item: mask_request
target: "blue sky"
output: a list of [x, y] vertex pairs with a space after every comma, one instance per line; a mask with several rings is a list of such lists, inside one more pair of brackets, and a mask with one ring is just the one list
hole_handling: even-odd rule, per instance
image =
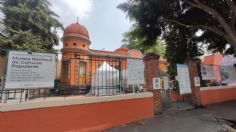
[[[62, 22], [65, 27], [72, 23], [76, 22], [77, 16], [79, 17], [79, 23], [83, 25], [88, 29], [90, 37], [90, 39], [92, 43], [90, 48], [99, 50], [103, 49], [112, 51], [120, 47], [122, 43], [121, 40], [123, 39], [122, 34], [130, 29], [131, 24], [130, 19], [126, 18], [126, 14], [120, 10], [116, 8], [118, 4], [123, 2], [125, 0], [49, 0], [52, 4], [52, 10], [56, 12], [60, 17], [60, 21]], [[62, 32], [58, 32], [60, 36], [62, 36]], [[56, 48], [61, 48], [61, 45], [58, 47]]]

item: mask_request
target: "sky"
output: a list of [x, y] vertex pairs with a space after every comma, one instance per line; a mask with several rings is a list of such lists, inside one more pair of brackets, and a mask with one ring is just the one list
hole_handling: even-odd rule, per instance
[[[117, 8], [117, 5], [125, 1], [126, 0], [48, 0], [51, 2], [52, 6], [51, 5], [52, 10], [60, 16], [59, 20], [60, 20], [64, 27], [66, 27], [70, 24], [77, 22], [77, 17], [79, 17], [79, 23], [85, 26], [88, 30], [91, 42], [90, 48], [100, 50], [104, 50], [112, 51], [118, 48], [122, 45], [122, 41], [123, 37], [122, 34], [130, 29], [132, 22], [127, 18], [125, 13]], [[62, 37], [63, 31], [58, 31], [59, 36]], [[59, 49], [63, 46], [61, 42], [60, 44]]]

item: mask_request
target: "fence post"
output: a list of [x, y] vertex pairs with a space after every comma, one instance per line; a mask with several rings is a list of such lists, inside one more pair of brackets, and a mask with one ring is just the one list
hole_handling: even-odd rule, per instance
[[154, 104], [154, 114], [158, 114], [162, 112], [162, 105], [161, 94], [161, 90], [154, 90], [153, 87], [153, 78], [160, 77], [159, 60], [160, 56], [154, 53], [150, 53], [146, 55], [145, 55], [144, 59], [145, 67], [145, 86], [149, 92], [153, 92]]
[[197, 105], [201, 105], [200, 89], [200, 86], [195, 86], [194, 76], [195, 77], [199, 77], [199, 71], [200, 73], [198, 65], [200, 64], [199, 61], [195, 60], [189, 60], [188, 64], [190, 77], [190, 82], [191, 86], [192, 94], [191, 100], [193, 104]]

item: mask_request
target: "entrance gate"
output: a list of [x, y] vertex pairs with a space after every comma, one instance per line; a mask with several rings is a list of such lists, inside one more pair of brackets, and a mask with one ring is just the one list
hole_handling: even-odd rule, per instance
[[186, 109], [193, 108], [193, 106], [191, 104], [191, 97], [192, 93], [190, 80], [189, 69], [187, 64], [177, 64], [177, 74], [176, 80], [173, 80], [172, 83], [168, 89], [165, 89], [162, 93], [163, 110], [164, 109], [172, 108], [173, 109]]

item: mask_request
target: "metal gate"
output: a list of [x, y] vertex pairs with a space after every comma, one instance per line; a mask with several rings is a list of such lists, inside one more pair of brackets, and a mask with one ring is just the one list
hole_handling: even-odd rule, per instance
[[162, 103], [162, 110], [165, 111], [169, 110], [170, 109], [178, 110], [187, 109], [193, 108], [193, 105], [191, 103], [191, 94], [181, 94], [179, 84], [177, 80], [168, 81], [169, 85], [169, 87], [167, 88], [165, 88], [163, 82], [164, 82], [161, 78], [162, 85], [160, 91], [160, 96]]
[[192, 105], [190, 99], [191, 101], [191, 94], [188, 94], [182, 95], [177, 91], [173, 89], [170, 89], [166, 90], [162, 90], [161, 93], [162, 107], [163, 111], [172, 110], [178, 110], [191, 109], [195, 107]]

